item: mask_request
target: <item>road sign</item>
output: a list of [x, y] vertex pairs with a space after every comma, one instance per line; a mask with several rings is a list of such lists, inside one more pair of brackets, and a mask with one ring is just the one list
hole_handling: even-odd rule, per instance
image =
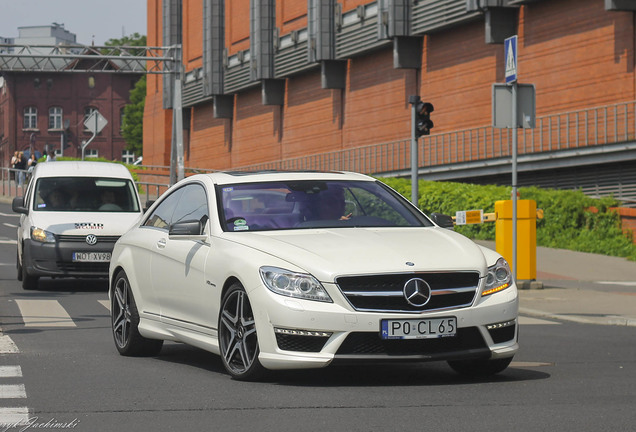
[[88, 117], [84, 122], [84, 126], [91, 132], [95, 135], [99, 134], [108, 123], [108, 121], [98, 112], [100, 111], [94, 110]]
[[513, 36], [505, 39], [504, 44], [505, 56], [504, 54], [505, 62], [505, 83], [512, 83], [517, 81], [517, 42], [518, 38], [516, 34]]
[[[493, 127], [498, 128], [513, 128], [512, 106], [513, 102], [512, 91], [512, 86], [501, 83], [494, 83], [492, 90], [492, 115]], [[517, 116], [516, 127], [525, 128], [534, 128], [536, 116], [536, 92], [534, 84], [517, 84]]]
[[458, 225], [475, 224], [479, 224], [484, 222], [484, 217], [483, 210], [471, 210], [469, 211], [457, 211], [455, 221], [457, 226]]

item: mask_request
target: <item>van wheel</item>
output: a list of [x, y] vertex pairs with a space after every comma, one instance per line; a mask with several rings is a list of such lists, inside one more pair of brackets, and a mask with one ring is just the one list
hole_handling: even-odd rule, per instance
[[[39, 276], [33, 276], [28, 274], [26, 265], [20, 265], [21, 274], [21, 278], [18, 279], [22, 281], [22, 288], [25, 290], [34, 290], [38, 288]], [[25, 257], [23, 254], [23, 263], [25, 263]]]
[[19, 259], [19, 253], [20, 252], [16, 251], [16, 261], [17, 275], [17, 279], [18, 281], [22, 281], [22, 266]]

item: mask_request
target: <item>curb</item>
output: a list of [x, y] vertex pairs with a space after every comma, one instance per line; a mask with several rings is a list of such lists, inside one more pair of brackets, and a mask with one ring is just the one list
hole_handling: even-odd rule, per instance
[[583, 324], [605, 325], [618, 326], [636, 327], [636, 319], [614, 315], [607, 315], [603, 317], [599, 317], [598, 319], [591, 319], [576, 315], [569, 315], [557, 314], [543, 311], [520, 307], [518, 312], [521, 314], [541, 318], [545, 318], [573, 322]]

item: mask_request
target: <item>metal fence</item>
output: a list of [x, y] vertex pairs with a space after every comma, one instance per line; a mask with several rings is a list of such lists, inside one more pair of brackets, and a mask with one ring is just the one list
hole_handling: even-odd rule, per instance
[[[548, 152], [631, 141], [636, 140], [636, 101], [632, 101], [588, 109], [537, 117], [535, 129], [518, 129], [517, 145], [519, 155]], [[403, 171], [410, 169], [410, 139], [392, 142], [372, 145], [240, 167], [236, 170], [343, 170], [354, 171], [370, 174], [379, 174]], [[482, 161], [498, 158], [507, 158], [511, 156], [513, 130], [484, 126], [431, 135], [419, 139], [419, 167], [428, 167]]]

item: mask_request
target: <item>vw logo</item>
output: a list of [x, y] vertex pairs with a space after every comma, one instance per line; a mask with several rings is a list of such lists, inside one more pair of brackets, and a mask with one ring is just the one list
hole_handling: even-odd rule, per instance
[[427, 282], [420, 278], [413, 278], [406, 282], [403, 289], [404, 296], [407, 302], [411, 305], [415, 307], [421, 307], [427, 304], [431, 297], [431, 288]]
[[93, 235], [94, 234], [90, 234], [86, 236], [85, 240], [88, 245], [95, 245], [97, 242], [98, 241], [97, 236]]

